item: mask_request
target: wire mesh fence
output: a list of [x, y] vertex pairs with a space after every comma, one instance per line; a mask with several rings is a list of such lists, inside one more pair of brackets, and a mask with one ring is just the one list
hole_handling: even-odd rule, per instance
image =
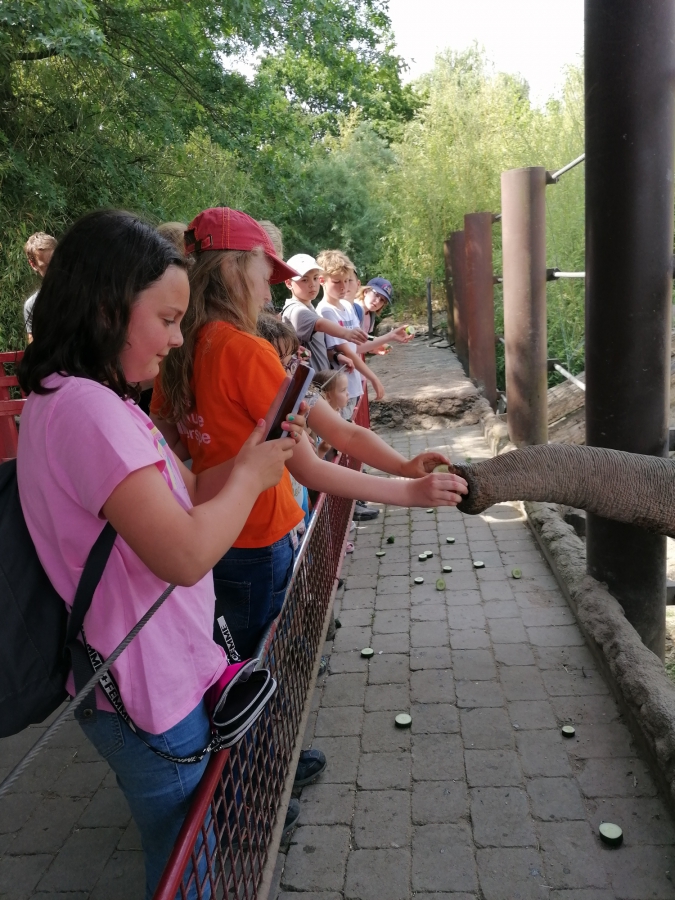
[[[278, 689], [259, 720], [233, 748], [213, 754], [154, 896], [154, 900], [209, 900], [216, 897], [231, 900], [255, 900], [270, 855], [276, 818], [286, 814], [281, 803], [302, 720], [332, 594], [335, 588], [353, 510], [353, 501], [323, 494], [317, 500], [280, 616], [271, 626], [261, 643], [260, 666], [268, 668], [277, 681]], [[368, 402], [365, 393], [352, 418], [355, 423], [369, 428]], [[344, 454], [338, 457], [335, 464], [359, 470], [362, 463]]]

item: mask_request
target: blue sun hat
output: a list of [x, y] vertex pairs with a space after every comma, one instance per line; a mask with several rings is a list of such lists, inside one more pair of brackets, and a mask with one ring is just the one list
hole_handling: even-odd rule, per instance
[[372, 279], [368, 282], [366, 287], [372, 290], [384, 299], [387, 303], [391, 304], [393, 299], [393, 290], [391, 282], [383, 278], [376, 277]]

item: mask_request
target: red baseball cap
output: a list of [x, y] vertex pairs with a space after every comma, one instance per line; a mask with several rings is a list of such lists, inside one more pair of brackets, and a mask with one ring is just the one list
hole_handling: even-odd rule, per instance
[[277, 283], [296, 277], [298, 273], [279, 258], [267, 233], [255, 220], [243, 212], [225, 207], [205, 209], [193, 219], [185, 233], [185, 250], [187, 254], [194, 252], [199, 253], [210, 250], [233, 250], [250, 251], [257, 247], [262, 247], [273, 267], [270, 283]]

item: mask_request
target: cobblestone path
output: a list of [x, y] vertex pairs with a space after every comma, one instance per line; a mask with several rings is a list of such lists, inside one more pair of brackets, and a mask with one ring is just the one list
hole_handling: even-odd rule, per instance
[[[293, 836], [281, 878], [278, 900], [433, 900], [639, 900], [675, 898], [674, 826], [564, 599], [519, 511], [510, 505], [498, 505], [477, 518], [451, 510], [426, 511], [385, 508], [377, 521], [358, 528], [355, 551], [345, 564], [346, 585], [335, 606], [341, 625], [331, 646], [329, 670], [318, 687], [306, 740], [325, 750], [330, 764], [319, 782], [302, 790], [300, 826]], [[477, 427], [444, 431], [391, 433], [391, 443], [407, 456], [429, 447], [446, 447], [453, 457], [476, 459], [487, 452]], [[603, 819], [622, 825], [626, 839], [620, 849], [607, 848], [596, 835]], [[393, 718], [400, 712], [411, 713], [411, 730], [396, 729]], [[453, 566], [444, 591], [435, 590], [444, 565]], [[565, 722], [576, 725], [576, 738], [563, 739], [560, 728]], [[370, 662], [359, 655], [364, 646], [376, 651]], [[420, 551], [433, 550], [433, 559], [419, 562]], [[521, 580], [510, 577], [514, 566], [522, 570]]]

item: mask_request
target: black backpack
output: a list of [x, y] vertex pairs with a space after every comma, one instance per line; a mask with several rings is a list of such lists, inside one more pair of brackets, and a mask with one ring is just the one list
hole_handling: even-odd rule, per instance
[[117, 532], [107, 522], [87, 559], [69, 617], [64, 601], [52, 585], [41, 564], [24, 518], [18, 491], [15, 459], [0, 466], [0, 738], [16, 734], [30, 724], [43, 722], [66, 698], [66, 679], [71, 668], [75, 670], [76, 682], [86, 681], [93, 670], [83, 645], [76, 639], [113, 546]]

